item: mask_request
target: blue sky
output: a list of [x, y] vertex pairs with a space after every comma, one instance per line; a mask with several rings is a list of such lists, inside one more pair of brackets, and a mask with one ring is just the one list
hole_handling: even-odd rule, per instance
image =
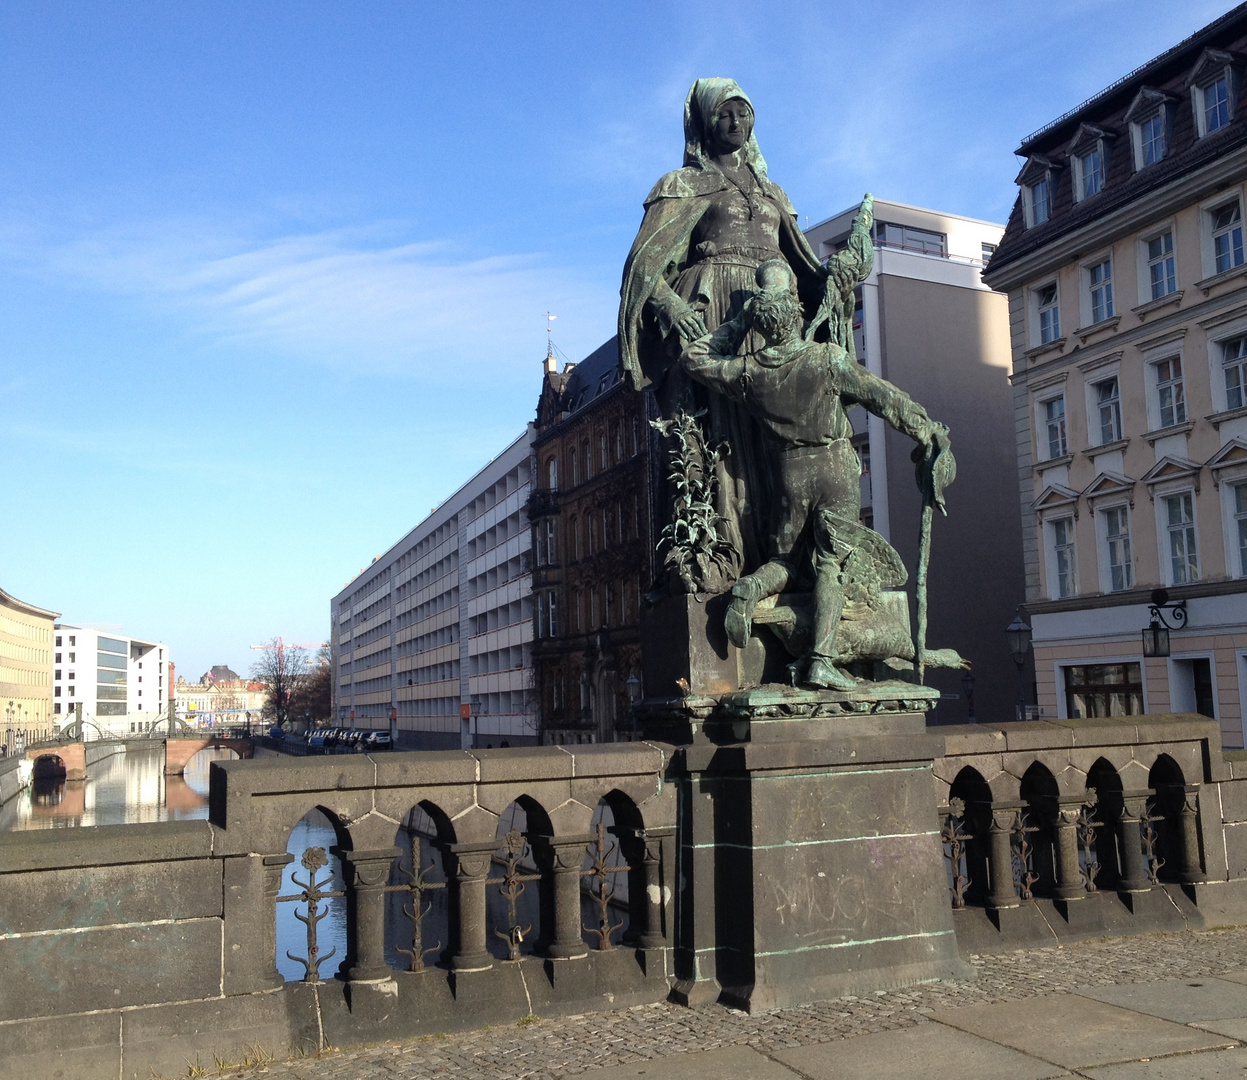
[[330, 596], [524, 429], [535, 408], [549, 309], [559, 351], [576, 360], [613, 333], [620, 270], [651, 184], [680, 163], [682, 98], [696, 76], [732, 75], [750, 92], [771, 173], [811, 223], [849, 206], [867, 190], [891, 199], [1003, 222], [1013, 201], [1020, 138], [1226, 11], [1224, 0], [1055, 0], [1041, 7], [1019, 2], [434, 3], [300, 0], [73, 3], [66, 0], [6, 0], [0, 7], [0, 588], [75, 621], [104, 622], [168, 642], [180, 672], [194, 676], [221, 661], [244, 671], [255, 656], [247, 647], [279, 634], [302, 643], [325, 639]]

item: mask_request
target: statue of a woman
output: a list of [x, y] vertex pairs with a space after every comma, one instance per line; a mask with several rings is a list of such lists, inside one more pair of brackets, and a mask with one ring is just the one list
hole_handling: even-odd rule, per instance
[[619, 317], [620, 362], [632, 386], [654, 390], [661, 415], [670, 418], [678, 408], [704, 409], [708, 440], [729, 447], [720, 464], [716, 511], [723, 537], [737, 553], [736, 575], [754, 569], [766, 556], [767, 509], [770, 481], [764, 441], [753, 419], [736, 404], [717, 394], [693, 387], [677, 363], [683, 346], [735, 317], [756, 289], [755, 277], [759, 264], [779, 257], [792, 268], [807, 318], [826, 305], [828, 275], [842, 296], [868, 274], [873, 257], [868, 210], [855, 224], [846, 253], [823, 266], [798, 227], [796, 214], [784, 191], [770, 180], [754, 134], [754, 112], [749, 98], [733, 79], [709, 78], [695, 81], [684, 104], [684, 166], [662, 177], [647, 197], [643, 222], [625, 265]]

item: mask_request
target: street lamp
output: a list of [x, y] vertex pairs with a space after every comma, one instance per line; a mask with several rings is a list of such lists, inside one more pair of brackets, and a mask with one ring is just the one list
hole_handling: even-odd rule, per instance
[[479, 734], [479, 717], [482, 711], [482, 703], [479, 696], [475, 696], [471, 698], [471, 714], [473, 719], [471, 735], [471, 748], [476, 750]]
[[962, 676], [960, 681], [964, 691], [967, 702], [968, 714], [968, 719], [972, 721], [975, 720], [975, 708], [973, 695], [976, 680], [972, 673], [966, 671]]
[[625, 682], [629, 697], [632, 728], [632, 741], [636, 741], [637, 735], [636, 707], [641, 695], [642, 685], [634, 669]]
[[1026, 699], [1024, 675], [1024, 669], [1031, 642], [1032, 632], [1030, 625], [1023, 619], [1019, 610], [1014, 619], [1005, 630], [1010, 652], [1018, 671], [1018, 686], [1017, 719], [1021, 720], [1025, 718]]

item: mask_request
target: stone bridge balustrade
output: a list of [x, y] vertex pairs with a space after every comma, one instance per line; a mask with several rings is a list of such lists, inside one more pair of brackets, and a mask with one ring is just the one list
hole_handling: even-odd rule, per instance
[[[616, 1003], [659, 1000], [666, 996], [675, 830], [674, 788], [665, 779], [671, 756], [665, 747], [643, 744], [538, 748], [213, 763], [209, 803], [219, 853], [243, 861], [259, 851], [265, 870], [291, 861], [285, 850], [290, 832], [309, 810], [319, 809], [335, 823], [347, 894], [347, 956], [340, 970], [351, 1024], [378, 1022], [409, 998], [411, 1031], [456, 1026], [455, 1008], [481, 1023], [482, 1010], [496, 1017], [512, 1012], [582, 1010], [594, 993]], [[447, 871], [450, 940], [443, 945], [441, 966], [433, 961], [421, 971], [396, 970], [385, 958], [385, 896], [407, 886], [390, 884], [401, 865], [395, 841], [416, 806], [438, 834], [425, 841], [440, 854]], [[540, 899], [542, 926], [533, 954], [499, 962], [491, 952], [487, 889], [499, 887], [497, 855], [514, 805], [528, 815], [523, 834], [537, 869], [526, 871]], [[585, 864], [598, 835], [591, 829], [599, 802], [612, 807], [615, 824], [610, 828], [629, 858], [630, 949], [587, 945], [581, 910]], [[254, 991], [271, 986], [275, 970], [273, 923], [275, 891], [257, 880], [245, 883], [248, 896], [264, 900], [269, 918], [250, 920], [250, 951], [269, 959], [248, 972]], [[544, 971], [535, 987], [533, 972], [516, 981], [516, 963]], [[324, 1014], [326, 983], [321, 982], [317, 1007]], [[286, 992], [301, 995], [300, 984], [289, 983]], [[332, 1015], [320, 1018], [333, 1029]]]
[[[1029, 924], [1038, 938], [1100, 930], [1125, 929], [1140, 916], [1165, 920], [1180, 907], [1189, 919], [1197, 906], [1194, 887], [1228, 875], [1205, 831], [1222, 832], [1219, 802], [1207, 821], [1207, 798], [1221, 799], [1232, 769], [1221, 753], [1219, 731], [1213, 721], [1195, 716], [1166, 715], [942, 727], [946, 751], [933, 762], [936, 806], [960, 799], [958, 847], [971, 881], [964, 889], [968, 907], [957, 915], [963, 923], [987, 908], [997, 937]], [[1176, 902], [1148, 899], [1159, 884]], [[1095, 913], [1072, 914], [1087, 899], [1094, 900]], [[973, 867], [976, 844], [985, 865]], [[985, 871], [989, 882], [974, 882]]]

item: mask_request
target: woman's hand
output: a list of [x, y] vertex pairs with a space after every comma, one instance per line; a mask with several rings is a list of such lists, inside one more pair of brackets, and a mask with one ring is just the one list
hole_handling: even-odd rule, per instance
[[671, 320], [681, 337], [689, 341], [694, 341], [704, 336], [708, 333], [702, 314], [692, 307], [686, 307]]

